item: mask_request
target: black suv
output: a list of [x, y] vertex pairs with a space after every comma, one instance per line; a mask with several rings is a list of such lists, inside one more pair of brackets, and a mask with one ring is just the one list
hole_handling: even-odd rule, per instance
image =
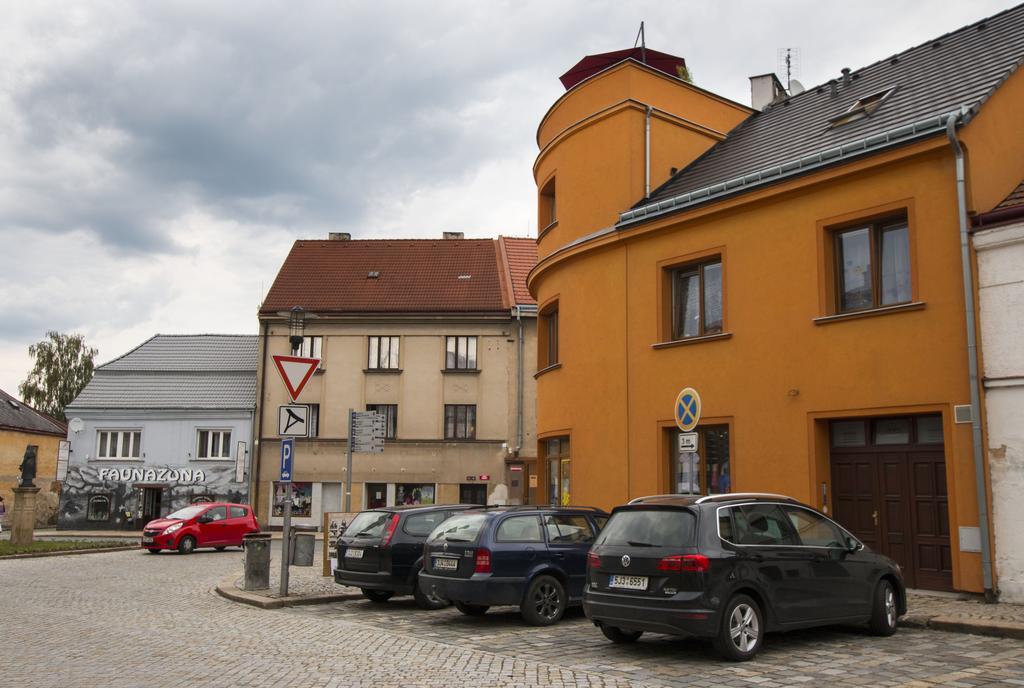
[[866, 623], [876, 635], [894, 634], [898, 617], [906, 612], [905, 586], [899, 566], [890, 559], [868, 549], [850, 533], [819, 512], [792, 499], [776, 495], [734, 494], [703, 497], [668, 495], [638, 499], [617, 508], [588, 555], [588, 580], [583, 602], [585, 613], [613, 643], [633, 642], [645, 631], [712, 638], [717, 651], [731, 660], [748, 660], [761, 649], [765, 632], [842, 623]]
[[425, 547], [425, 563], [419, 584], [425, 595], [451, 600], [462, 613], [472, 616], [482, 616], [491, 605], [518, 605], [525, 620], [533, 625], [544, 626], [556, 623], [570, 604], [578, 604], [583, 594], [588, 550], [608, 518], [608, 513], [589, 507], [555, 507], [524, 506], [491, 508], [459, 514], [437, 528], [430, 534]]
[[416, 582], [422, 566], [423, 544], [432, 530], [454, 514], [468, 509], [479, 508], [479, 505], [431, 505], [427, 506], [399, 506], [363, 511], [354, 518], [337, 542], [337, 567], [334, 573], [335, 582], [342, 585], [360, 588], [364, 596], [371, 601], [383, 603], [396, 594], [413, 594], [418, 606], [425, 609], [436, 609], [446, 606], [448, 602], [423, 593]]

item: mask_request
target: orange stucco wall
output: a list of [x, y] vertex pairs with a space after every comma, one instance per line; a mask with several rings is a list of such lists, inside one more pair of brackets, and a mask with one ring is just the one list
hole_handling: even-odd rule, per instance
[[[559, 301], [559, 366], [538, 378], [538, 436], [571, 435], [571, 502], [608, 508], [640, 495], [670, 492], [665, 428], [672, 427], [672, 404], [680, 389], [691, 385], [703, 395], [703, 418], [729, 424], [733, 491], [779, 491], [821, 507], [820, 484], [830, 485], [827, 419], [941, 412], [944, 425], [954, 587], [974, 591], [982, 589], [980, 555], [958, 551], [957, 526], [978, 526], [970, 425], [952, 423], [953, 405], [969, 403], [964, 304], [952, 153], [943, 136], [661, 220], [646, 223], [558, 252], [568, 242], [602, 227], [598, 212], [581, 208], [613, 198], [619, 212], [638, 200], [634, 170], [616, 169], [635, 159], [638, 114], [605, 119], [601, 147], [566, 141], [543, 153], [540, 167], [558, 161], [559, 226], [542, 238], [541, 261], [529, 282], [540, 303]], [[829, 226], [898, 209], [906, 210], [910, 227], [914, 306], [897, 312], [823, 322], [816, 319], [832, 314]], [[652, 345], [666, 340], [663, 310], [665, 264], [710, 252], [723, 255], [726, 337], [656, 349]], [[987, 198], [988, 186], [1010, 187], [1021, 178], [1019, 161], [972, 179], [974, 198]], [[577, 187], [563, 171], [575, 167], [605, 169]], [[995, 98], [985, 107], [1010, 108], [1022, 98]], [[999, 128], [1001, 114], [967, 126]], [[676, 143], [674, 154], [699, 148]]]

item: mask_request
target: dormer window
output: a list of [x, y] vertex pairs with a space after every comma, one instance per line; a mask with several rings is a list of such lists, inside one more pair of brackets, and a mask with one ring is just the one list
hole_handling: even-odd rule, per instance
[[834, 128], [865, 118], [874, 114], [877, 110], [895, 91], [896, 86], [887, 90], [878, 92], [862, 98], [858, 100], [844, 113], [830, 120], [830, 126]]

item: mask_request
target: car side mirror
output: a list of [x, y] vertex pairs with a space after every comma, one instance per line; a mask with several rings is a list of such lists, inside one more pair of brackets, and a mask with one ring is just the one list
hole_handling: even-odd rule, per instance
[[846, 540], [846, 548], [849, 553], [854, 553], [861, 550], [863, 546], [860, 542], [855, 539], [849, 536]]

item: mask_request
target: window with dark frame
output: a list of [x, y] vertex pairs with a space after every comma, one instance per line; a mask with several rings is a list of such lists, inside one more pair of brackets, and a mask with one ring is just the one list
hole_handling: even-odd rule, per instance
[[556, 188], [556, 180], [552, 177], [539, 193], [539, 226], [541, 230], [557, 222]]
[[105, 521], [109, 519], [110, 513], [110, 500], [109, 496], [103, 495], [94, 495], [89, 498], [87, 508], [87, 521]]
[[571, 472], [570, 438], [565, 436], [543, 439], [544, 456], [548, 464], [548, 500], [550, 505], [566, 505], [570, 504], [571, 484], [570, 480]]
[[908, 223], [905, 218], [889, 218], [835, 231], [836, 307], [839, 314], [873, 309], [910, 302], [912, 297]]
[[445, 404], [445, 439], [475, 439], [476, 427], [476, 405]]
[[554, 365], [560, 362], [559, 355], [559, 343], [558, 339], [559, 319], [559, 310], [557, 304], [555, 304], [540, 315], [543, 322], [545, 338], [546, 339], [544, 351], [545, 356], [542, 367], [546, 367]]
[[694, 431], [698, 435], [696, 451], [681, 451], [679, 445], [680, 433], [676, 428], [669, 429], [670, 481], [670, 491], [680, 494], [723, 494], [731, 492], [731, 463], [729, 429], [728, 425], [698, 426]]
[[477, 370], [477, 336], [447, 336], [446, 341], [446, 359], [445, 366], [446, 370]]
[[671, 334], [673, 341], [721, 333], [723, 328], [722, 262], [719, 257], [710, 261], [678, 267], [671, 270]]
[[385, 418], [385, 439], [396, 439], [397, 433], [397, 404], [368, 404], [366, 410], [370, 412], [376, 412], [382, 414]]
[[319, 436], [319, 418], [320, 404], [308, 404], [307, 425], [308, 430], [307, 437], [310, 438], [314, 438]]
[[368, 369], [375, 370], [387, 369], [396, 370], [400, 368], [399, 350], [400, 340], [399, 336], [369, 336], [368, 341]]

